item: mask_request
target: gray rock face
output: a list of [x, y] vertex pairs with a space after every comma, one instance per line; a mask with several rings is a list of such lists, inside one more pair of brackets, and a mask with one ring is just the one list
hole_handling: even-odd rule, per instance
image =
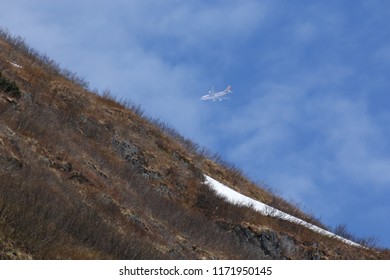
[[250, 227], [246, 227], [242, 225], [237, 225], [233, 226], [226, 224], [228, 223], [219, 222], [219, 225], [225, 229], [232, 230], [239, 238], [240, 242], [248, 244], [255, 247], [260, 251], [258, 255], [263, 255], [267, 258], [272, 259], [286, 259], [293, 258], [295, 255], [300, 253], [299, 245], [295, 241], [294, 239], [287, 235], [283, 234], [279, 234], [274, 231], [268, 230], [265, 229], [259, 232], [254, 230]]
[[259, 241], [261, 249], [263, 250], [266, 256], [270, 256], [273, 259], [285, 259], [290, 257], [298, 251], [298, 247], [292, 238], [286, 235], [279, 235], [273, 231], [266, 230], [260, 233], [257, 237]]
[[113, 146], [117, 151], [120, 155], [121, 157], [129, 161], [131, 161], [133, 157], [134, 156], [139, 153], [139, 149], [129, 141], [125, 140], [123, 141], [119, 141], [115, 139], [112, 142]]
[[282, 249], [282, 245], [276, 233], [272, 231], [264, 231], [259, 234], [256, 237], [260, 246], [260, 247], [264, 252], [266, 256], [271, 256], [271, 258], [281, 259]]
[[143, 170], [146, 165], [146, 162], [138, 148], [128, 140], [124, 140], [118, 141], [120, 140], [113, 139], [112, 144], [114, 148], [124, 160], [131, 164], [132, 167], [138, 170]]

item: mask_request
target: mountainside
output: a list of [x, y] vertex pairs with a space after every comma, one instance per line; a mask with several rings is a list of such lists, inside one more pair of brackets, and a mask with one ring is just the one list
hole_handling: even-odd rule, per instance
[[86, 82], [70, 72], [59, 68], [53, 61], [31, 49], [19, 38], [14, 38], [1, 30], [0, 38], [0, 259], [384, 259], [389, 258], [389, 252], [356, 246], [314, 231], [302, 225], [271, 215], [265, 215], [248, 206], [231, 204], [219, 196], [206, 182], [206, 174], [238, 192], [312, 224], [323, 227], [318, 221], [276, 196], [246, 179], [240, 172], [217, 159], [164, 124], [144, 117], [141, 110], [127, 102], [118, 102], [108, 93], [101, 95], [88, 90]]

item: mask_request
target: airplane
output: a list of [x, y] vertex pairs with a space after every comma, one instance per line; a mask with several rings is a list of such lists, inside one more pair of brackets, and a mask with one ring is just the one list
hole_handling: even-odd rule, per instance
[[229, 93], [233, 93], [232, 89], [231, 91], [231, 86], [229, 85], [224, 91], [216, 92], [214, 92], [214, 85], [207, 95], [202, 96], [201, 99], [202, 100], [212, 100], [214, 101], [218, 99], [220, 101], [222, 101], [222, 99], [227, 99], [229, 98], [223, 97]]

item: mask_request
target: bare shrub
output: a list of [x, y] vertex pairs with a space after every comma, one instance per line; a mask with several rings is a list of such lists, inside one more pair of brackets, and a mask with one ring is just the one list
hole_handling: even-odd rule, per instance
[[375, 248], [377, 243], [377, 238], [373, 237], [356, 237], [354, 234], [350, 233], [348, 229], [346, 224], [341, 224], [336, 226], [333, 230], [334, 234], [355, 242], [365, 247], [370, 248]]
[[0, 72], [0, 91], [3, 91], [7, 93], [10, 97], [19, 98], [21, 95], [21, 93], [18, 87], [14, 81], [10, 81], [2, 76], [1, 70]]

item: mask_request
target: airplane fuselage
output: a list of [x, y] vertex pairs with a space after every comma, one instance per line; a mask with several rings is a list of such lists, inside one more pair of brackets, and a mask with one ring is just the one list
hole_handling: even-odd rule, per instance
[[231, 93], [231, 87], [229, 86], [223, 91], [222, 91], [214, 93], [213, 91], [209, 91], [209, 94], [205, 95], [201, 97], [201, 100], [214, 100], [214, 101], [218, 99], [218, 100], [222, 101], [223, 97], [229, 93]]
[[201, 100], [209, 100], [213, 99], [214, 100], [222, 98], [223, 96], [227, 94], [228, 93], [222, 92], [217, 92], [219, 93], [209, 94], [205, 95], [201, 97]]

